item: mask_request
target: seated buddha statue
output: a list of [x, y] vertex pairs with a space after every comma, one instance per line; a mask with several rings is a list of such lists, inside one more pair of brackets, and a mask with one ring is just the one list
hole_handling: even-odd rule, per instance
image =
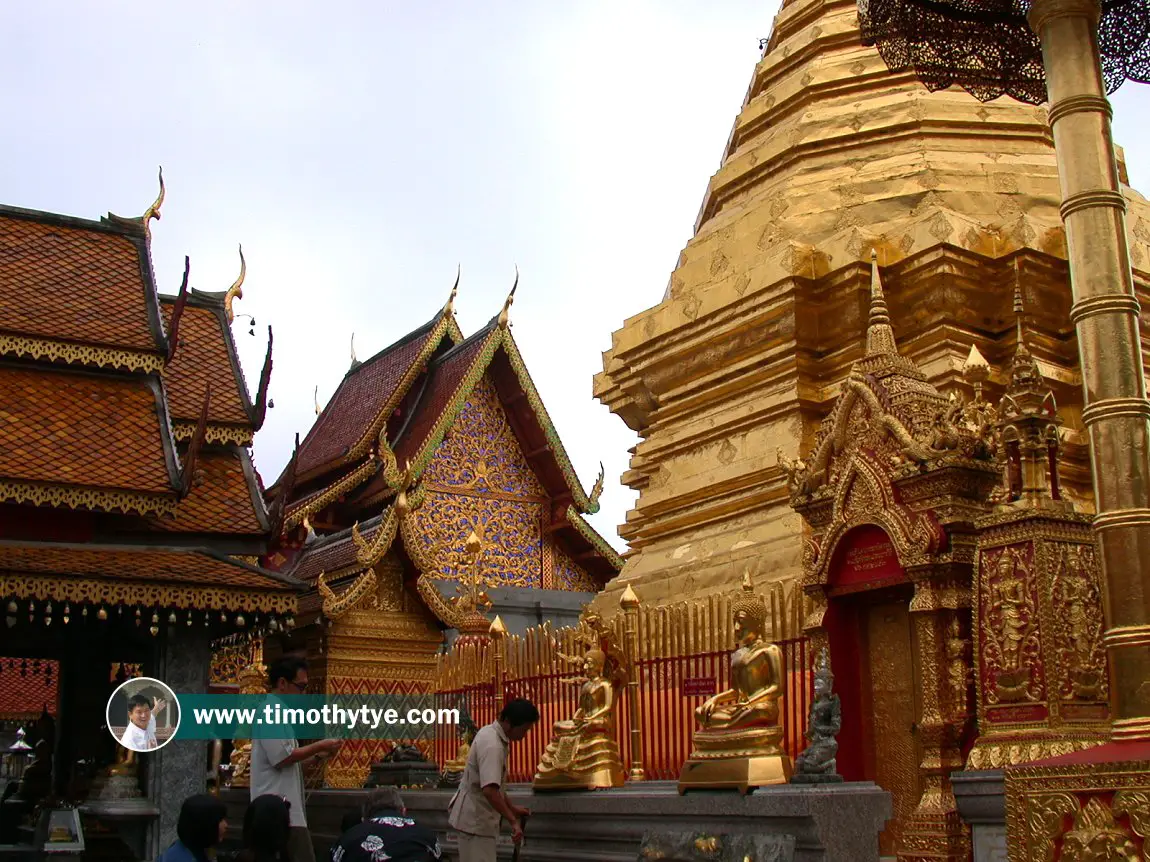
[[[767, 613], [765, 601], [754, 592], [749, 573], [744, 576], [741, 593], [731, 602], [732, 620], [737, 647], [731, 657], [731, 687], [707, 699], [696, 711], [698, 725], [693, 738], [693, 752], [684, 766], [680, 781], [680, 791], [687, 787], [735, 787], [745, 792], [751, 787], [786, 782], [791, 775], [791, 762], [779, 747], [784, 733], [780, 721], [780, 700], [784, 682], [782, 653], [778, 646], [764, 640]], [[723, 761], [726, 766], [716, 763], [713, 768], [701, 768], [702, 763]]]
[[615, 678], [607, 672], [608, 656], [601, 648], [588, 648], [583, 658], [583, 677], [565, 681], [581, 683], [577, 709], [570, 719], [557, 722], [553, 727], [553, 737], [542, 757], [533, 782], [535, 789], [591, 789], [623, 786], [624, 772], [614, 734]]

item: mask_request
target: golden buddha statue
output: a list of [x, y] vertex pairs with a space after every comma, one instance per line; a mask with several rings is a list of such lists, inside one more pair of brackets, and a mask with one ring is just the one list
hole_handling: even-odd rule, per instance
[[744, 793], [755, 787], [788, 782], [792, 772], [791, 760], [779, 747], [783, 737], [779, 703], [784, 683], [782, 652], [777, 646], [764, 640], [767, 612], [764, 600], [755, 594], [749, 573], [744, 575], [741, 594], [734, 599], [731, 608], [737, 647], [731, 658], [731, 688], [708, 699], [695, 711], [699, 725], [693, 737], [693, 752], [684, 765], [679, 780], [680, 793], [692, 788], [732, 788]]
[[553, 727], [554, 735], [542, 757], [533, 782], [534, 790], [565, 790], [619, 787], [624, 784], [624, 771], [614, 733], [614, 713], [616, 686], [620, 677], [615, 673], [616, 663], [605, 651], [589, 644], [583, 659], [583, 676], [565, 682], [581, 683], [578, 708], [570, 719], [557, 722]]

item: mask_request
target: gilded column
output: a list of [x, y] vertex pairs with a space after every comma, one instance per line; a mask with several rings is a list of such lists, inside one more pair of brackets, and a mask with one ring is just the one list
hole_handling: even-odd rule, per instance
[[627, 692], [630, 717], [631, 753], [631, 766], [628, 777], [633, 781], [645, 780], [642, 753], [642, 719], [639, 692], [639, 660], [640, 656], [638, 632], [639, 599], [632, 587], [628, 585], [620, 599], [620, 606], [624, 615], [625, 631], [625, 646], [628, 663], [628, 671]]
[[489, 631], [492, 643], [493, 655], [494, 677], [493, 681], [495, 710], [497, 718], [501, 712], [504, 704], [504, 681], [505, 647], [504, 638], [507, 633], [507, 629], [500, 616], [497, 615], [491, 625]]
[[1150, 405], [1146, 393], [1138, 323], [1139, 305], [1134, 294], [1125, 221], [1125, 201], [1121, 194], [1111, 130], [1111, 109], [1105, 97], [1096, 33], [1100, 14], [1099, 0], [1034, 0], [1028, 20], [1042, 42], [1050, 105], [1049, 118], [1054, 135], [1063, 199], [1061, 210], [1066, 230], [1074, 302], [1071, 314], [1077, 329], [1084, 389], [1083, 420], [1090, 432], [1093, 479], [1098, 512], [1094, 525], [1099, 537], [1106, 595], [1107, 647], [1112, 673], [1113, 738], [1117, 739], [1150, 739], [1150, 611]]

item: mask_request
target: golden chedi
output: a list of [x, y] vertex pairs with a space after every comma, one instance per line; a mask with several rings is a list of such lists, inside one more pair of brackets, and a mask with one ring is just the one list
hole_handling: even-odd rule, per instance
[[614, 733], [617, 675], [608, 665], [614, 665], [605, 651], [590, 644], [583, 658], [583, 677], [564, 681], [581, 683], [578, 708], [570, 719], [557, 722], [553, 728], [553, 736], [538, 765], [533, 785], [536, 790], [568, 790], [618, 787], [624, 784], [624, 770]]
[[684, 765], [679, 780], [680, 794], [691, 788], [730, 788], [745, 793], [755, 787], [788, 782], [792, 773], [791, 759], [780, 748], [783, 730], [780, 720], [780, 701], [784, 677], [782, 653], [778, 646], [764, 640], [767, 612], [765, 601], [754, 593], [749, 573], [744, 575], [742, 593], [734, 599], [731, 606], [735, 638], [738, 646], [731, 658], [731, 688], [708, 699], [695, 711], [699, 726], [693, 737], [693, 752]]

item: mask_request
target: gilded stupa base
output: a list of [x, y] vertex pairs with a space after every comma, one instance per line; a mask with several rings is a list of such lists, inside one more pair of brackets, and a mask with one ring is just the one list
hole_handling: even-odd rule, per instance
[[576, 774], [557, 772], [545, 776], [537, 774], [533, 781], [533, 790], [538, 792], [583, 791], [623, 787], [625, 780], [625, 773], [621, 763], [613, 763], [598, 768], [592, 771]]
[[788, 783], [793, 773], [793, 765], [789, 755], [769, 754], [720, 758], [716, 757], [701, 757], [696, 754], [685, 762], [678, 781], [678, 791], [681, 796], [689, 790], [714, 789], [736, 790], [744, 795], [755, 788]]

